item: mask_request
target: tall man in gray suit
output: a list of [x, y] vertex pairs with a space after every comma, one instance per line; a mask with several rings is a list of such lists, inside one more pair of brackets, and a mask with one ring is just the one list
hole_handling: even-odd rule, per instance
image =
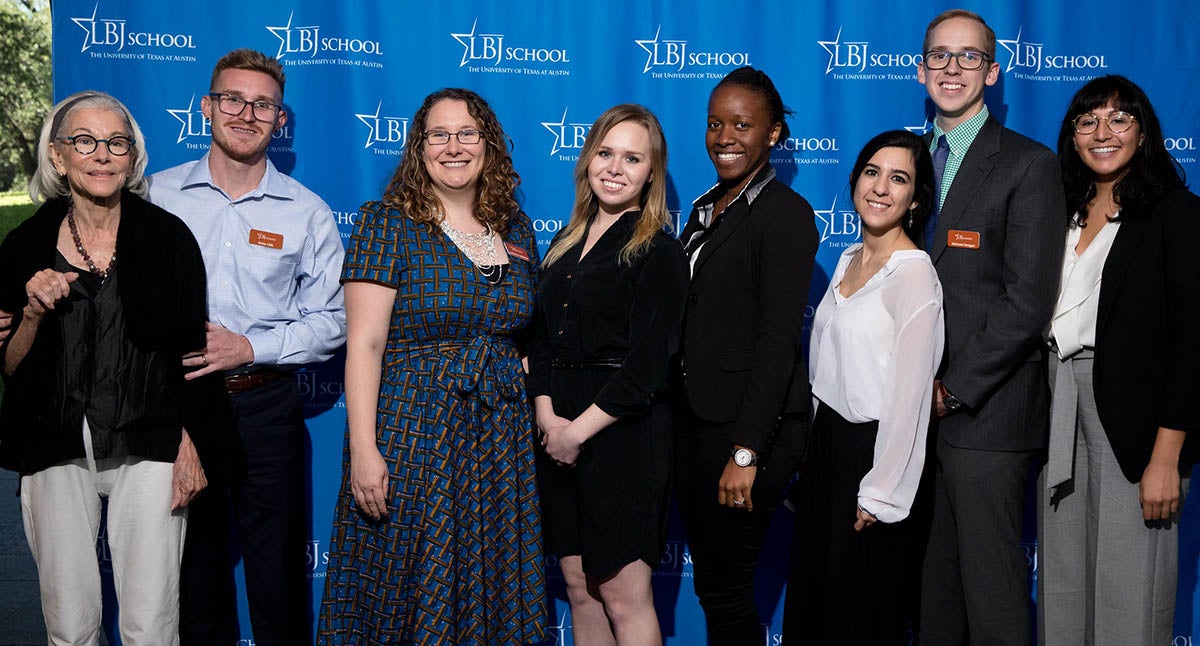
[[956, 9], [937, 16], [927, 28], [918, 76], [936, 107], [935, 127], [929, 139], [938, 181], [936, 211], [927, 232], [927, 248], [943, 286], [947, 348], [939, 382], [935, 382], [936, 466], [932, 525], [922, 580], [921, 644], [1028, 644], [1030, 640], [1029, 590], [1021, 541], [1026, 484], [1029, 471], [1046, 442], [1049, 413], [1046, 354], [1041, 336], [1053, 310], [1065, 241], [1065, 200], [1056, 156], [1046, 147], [1003, 127], [984, 106], [984, 90], [998, 80], [994, 32], [978, 15]]

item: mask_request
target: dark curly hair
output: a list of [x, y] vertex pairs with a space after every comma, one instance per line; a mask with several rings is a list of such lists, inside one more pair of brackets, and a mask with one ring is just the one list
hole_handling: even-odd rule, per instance
[[1096, 194], [1093, 172], [1084, 163], [1075, 148], [1074, 120], [1080, 115], [1111, 104], [1115, 110], [1124, 111], [1133, 116], [1144, 138], [1128, 165], [1128, 172], [1118, 180], [1113, 189], [1113, 197], [1120, 210], [1118, 219], [1147, 217], [1156, 202], [1172, 190], [1186, 185], [1185, 174], [1182, 168], [1166, 149], [1160, 122], [1148, 98], [1141, 88], [1124, 76], [1108, 75], [1093, 79], [1078, 90], [1072, 99], [1061, 124], [1057, 147], [1067, 201], [1066, 214], [1071, 226], [1086, 226], [1087, 204]]
[[772, 122], [781, 124], [780, 140], [788, 139], [790, 131], [785, 118], [794, 112], [785, 106], [779, 93], [769, 76], [765, 72], [749, 66], [735, 69], [725, 76], [714, 88], [709, 98], [724, 86], [736, 86], [743, 87], [755, 92], [761, 96], [768, 110]]
[[477, 188], [474, 215], [480, 221], [501, 234], [508, 233], [510, 219], [520, 210], [514, 193], [521, 180], [513, 166], [508, 145], [509, 140], [491, 107], [481, 96], [470, 90], [458, 88], [446, 88], [428, 95], [414, 116], [410, 127], [411, 137], [401, 160], [385, 191], [382, 201], [387, 205], [399, 209], [411, 220], [433, 227], [439, 223], [441, 206], [432, 188], [432, 182], [423, 160], [425, 142], [424, 135], [428, 114], [433, 106], [442, 100], [459, 100], [465, 102], [468, 112], [477, 124], [486, 148], [486, 155]]

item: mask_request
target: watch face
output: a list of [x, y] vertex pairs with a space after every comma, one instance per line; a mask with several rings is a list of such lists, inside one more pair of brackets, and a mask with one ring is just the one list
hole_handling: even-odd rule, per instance
[[746, 467], [750, 465], [753, 459], [752, 453], [746, 449], [738, 449], [733, 454], [734, 463], [740, 467]]

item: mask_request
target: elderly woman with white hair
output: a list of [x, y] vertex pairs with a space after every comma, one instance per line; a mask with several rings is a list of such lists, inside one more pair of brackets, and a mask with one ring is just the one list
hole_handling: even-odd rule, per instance
[[106, 93], [88, 91], [72, 95], [55, 106], [43, 124], [30, 194], [42, 206], [0, 244], [0, 309], [13, 313], [11, 334], [0, 342], [0, 365], [6, 386], [0, 412], [0, 467], [20, 472], [20, 495], [25, 532], [37, 566], [46, 627], [51, 644], [97, 644], [100, 635], [101, 585], [95, 545], [101, 517], [101, 498], [109, 498], [107, 529], [120, 612], [120, 633], [124, 644], [177, 645], [179, 570], [189, 500], [207, 484], [200, 459], [221, 452], [214, 444], [228, 429], [228, 406], [219, 380], [186, 378], [181, 355], [205, 345], [205, 275], [199, 247], [181, 220], [144, 200], [146, 156], [141, 131], [126, 107]]

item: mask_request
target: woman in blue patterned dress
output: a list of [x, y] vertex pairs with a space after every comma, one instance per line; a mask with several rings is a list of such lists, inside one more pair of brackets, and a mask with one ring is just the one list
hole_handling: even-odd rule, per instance
[[534, 643], [545, 639], [544, 578], [531, 422], [518, 340], [532, 317], [535, 296], [536, 243], [530, 222], [512, 197], [519, 180], [504, 142], [508, 140], [487, 102], [469, 90], [445, 89], [428, 96], [412, 120], [413, 138], [381, 201], [365, 203], [343, 267], [348, 323], [346, 382], [348, 437], [342, 489], [336, 511], [318, 639], [319, 644], [493, 645]]

